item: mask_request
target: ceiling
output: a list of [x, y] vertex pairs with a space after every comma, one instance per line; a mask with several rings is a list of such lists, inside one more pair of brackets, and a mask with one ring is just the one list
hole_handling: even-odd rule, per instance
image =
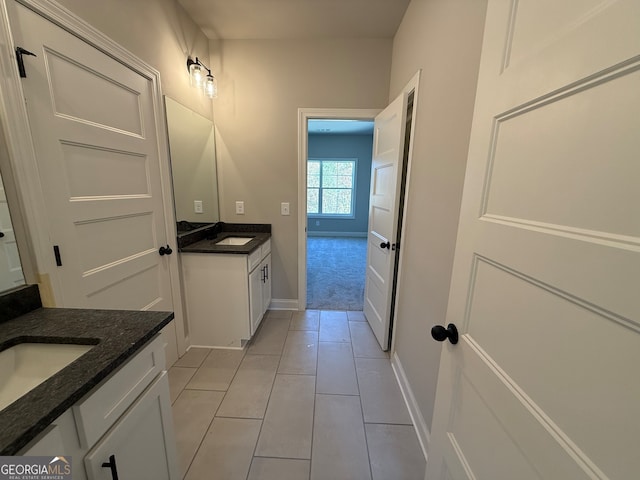
[[346, 38], [391, 38], [395, 34], [410, 0], [179, 0], [179, 2], [210, 39], [291, 39]]
[[326, 134], [357, 135], [372, 134], [374, 127], [374, 121], [352, 120], [328, 119], [322, 120], [308, 120], [308, 134]]

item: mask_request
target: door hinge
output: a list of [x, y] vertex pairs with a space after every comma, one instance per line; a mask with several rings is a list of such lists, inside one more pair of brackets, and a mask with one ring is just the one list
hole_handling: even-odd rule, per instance
[[62, 264], [59, 246], [58, 245], [54, 245], [53, 247], [56, 264], [58, 266], [62, 266]]
[[21, 47], [16, 47], [16, 56], [19, 72], [20, 77], [25, 78], [27, 77], [23, 59], [23, 55], [27, 55], [36, 57], [35, 54]]

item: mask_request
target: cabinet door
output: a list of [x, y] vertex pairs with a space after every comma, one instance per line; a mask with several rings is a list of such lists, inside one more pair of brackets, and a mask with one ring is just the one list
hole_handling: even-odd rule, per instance
[[85, 465], [89, 480], [111, 480], [115, 478], [109, 466], [102, 466], [114, 458], [119, 479], [154, 480], [178, 480], [176, 449], [172, 421], [168, 387], [167, 373], [163, 372], [133, 404], [85, 457]]
[[253, 270], [249, 276], [249, 289], [251, 336], [253, 336], [259, 325], [263, 315], [263, 307], [262, 296], [264, 272], [262, 265], [260, 265]]
[[263, 261], [261, 267], [265, 270], [264, 280], [262, 286], [262, 303], [263, 301], [262, 311], [263, 313], [267, 311], [270, 305], [272, 295], [271, 288], [271, 279], [272, 275], [271, 268], [271, 253]]
[[73, 480], [87, 480], [84, 465], [79, 461], [88, 450], [80, 445], [77, 430], [72, 411], [70, 409], [66, 411], [49, 426], [45, 432], [32, 441], [29, 445], [17, 454], [23, 456], [47, 456], [52, 458], [58, 456], [64, 455], [67, 459], [72, 458], [72, 476]]

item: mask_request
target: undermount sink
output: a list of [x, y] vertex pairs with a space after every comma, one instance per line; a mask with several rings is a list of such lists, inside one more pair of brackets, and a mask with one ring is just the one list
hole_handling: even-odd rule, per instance
[[230, 236], [216, 242], [216, 245], [226, 245], [241, 246], [246, 244], [251, 241], [254, 237], [238, 237]]
[[94, 345], [34, 343], [21, 343], [0, 352], [0, 410], [4, 408], [58, 372], [95, 346]]

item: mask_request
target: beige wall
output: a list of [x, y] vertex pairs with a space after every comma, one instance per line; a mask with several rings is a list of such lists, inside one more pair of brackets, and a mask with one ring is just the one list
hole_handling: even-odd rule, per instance
[[430, 431], [436, 387], [441, 345], [430, 338], [430, 326], [444, 323], [447, 304], [475, 93], [486, 5], [484, 0], [413, 0], [394, 39], [389, 98], [395, 98], [417, 70], [422, 69], [416, 115], [416, 125], [403, 244], [404, 261], [401, 272], [395, 348], [427, 425]]
[[[297, 176], [298, 108], [381, 108], [387, 105], [392, 39], [332, 39], [328, 40], [236, 40], [211, 43], [212, 63], [218, 76], [219, 96], [214, 102], [221, 219], [227, 222], [272, 223], [272, 229], [273, 299], [297, 299], [297, 233], [298, 195]], [[291, 216], [280, 216], [280, 202], [291, 202]], [[245, 201], [245, 215], [235, 215], [235, 201]]]
[[189, 85], [186, 61], [188, 55], [199, 56], [204, 60], [208, 58], [209, 52], [208, 39], [181, 7], [176, 0], [111, 0], [107, 1], [85, 0], [58, 0], [58, 2], [159, 71], [161, 75], [163, 93], [204, 116], [212, 120], [212, 102]]

